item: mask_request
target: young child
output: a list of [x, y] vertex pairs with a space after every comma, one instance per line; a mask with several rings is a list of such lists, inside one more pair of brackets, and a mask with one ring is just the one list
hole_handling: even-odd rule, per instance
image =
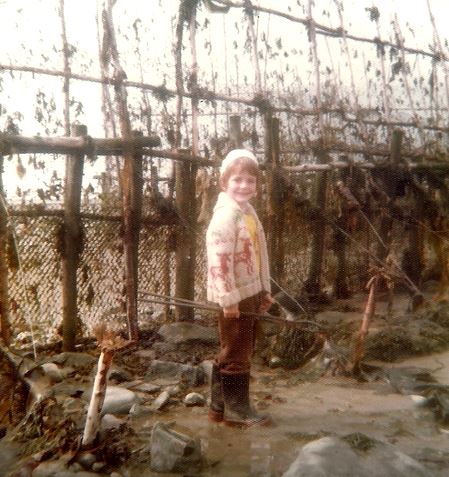
[[267, 423], [270, 416], [258, 414], [251, 406], [249, 398], [250, 362], [254, 347], [256, 318], [250, 313], [262, 313], [270, 307], [273, 301], [271, 295], [268, 255], [265, 234], [255, 211], [249, 202], [256, 194], [257, 181], [260, 175], [257, 160], [251, 152], [244, 149], [235, 149], [228, 153], [221, 165], [219, 182], [221, 189], [206, 236], [208, 267], [207, 298], [222, 308], [218, 318], [220, 342], [220, 350], [213, 365], [211, 385], [211, 403], [209, 411], [209, 419], [215, 422], [223, 422], [230, 425], [247, 426], [258, 423]]

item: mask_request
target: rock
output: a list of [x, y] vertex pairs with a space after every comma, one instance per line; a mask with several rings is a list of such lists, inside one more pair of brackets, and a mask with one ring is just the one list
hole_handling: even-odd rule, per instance
[[153, 344], [153, 348], [156, 356], [156, 354], [162, 355], [176, 350], [177, 349], [177, 345], [173, 343], [163, 342], [157, 342]]
[[41, 463], [34, 469], [32, 473], [32, 477], [47, 477], [52, 476], [58, 472], [66, 471], [66, 466], [65, 462], [63, 462], [59, 461], [45, 461]]
[[186, 406], [203, 406], [206, 404], [206, 400], [204, 396], [198, 393], [194, 392], [193, 392], [186, 395], [183, 401]]
[[177, 385], [172, 385], [168, 386], [165, 390], [169, 393], [170, 397], [173, 397], [177, 395], [181, 392], [181, 388], [180, 386], [176, 384]]
[[84, 470], [80, 463], [76, 462], [75, 462], [69, 466], [68, 470], [71, 472], [79, 472]]
[[91, 382], [87, 383], [72, 383], [64, 380], [60, 383], [55, 384], [52, 389], [55, 395], [63, 395], [72, 397], [76, 398], [81, 396], [86, 393], [91, 385]]
[[92, 470], [95, 472], [100, 472], [105, 468], [106, 464], [105, 462], [95, 462], [92, 466]]
[[71, 457], [71, 454], [66, 454], [57, 460], [49, 460], [42, 462], [34, 469], [32, 473], [32, 477], [53, 477], [58, 475], [60, 477], [79, 475], [78, 473], [73, 473], [67, 469], [67, 464]]
[[127, 371], [123, 369], [116, 366], [114, 366], [110, 369], [108, 378], [122, 384], [124, 382], [133, 380], [133, 375]]
[[114, 386], [108, 386], [106, 391], [105, 400], [103, 405], [102, 414], [127, 414], [133, 405], [136, 401], [137, 397], [135, 393], [129, 390], [122, 388]]
[[102, 417], [101, 422], [100, 429], [104, 431], [105, 431], [118, 428], [122, 424], [126, 422], [124, 419], [117, 418], [117, 417], [111, 414], [106, 414]]
[[186, 343], [190, 343], [196, 341], [200, 341], [204, 343], [214, 344], [218, 344], [218, 333], [216, 327], [206, 327], [190, 322], [177, 322], [175, 323], [165, 324], [159, 329], [158, 333], [163, 337], [166, 342], [177, 344]]
[[42, 368], [47, 376], [50, 378], [53, 383], [57, 383], [62, 381], [64, 377], [64, 376], [59, 367], [54, 363], [44, 363], [43, 365], [42, 363]]
[[205, 374], [203, 368], [200, 366], [195, 366], [167, 361], [155, 360], [151, 363], [150, 370], [152, 376], [167, 377], [177, 377], [187, 384], [193, 386], [198, 386], [204, 384], [205, 380]]
[[[137, 398], [136, 394], [132, 391], [122, 388], [118, 386], [108, 386], [106, 390], [105, 399], [103, 405], [102, 411], [102, 415], [109, 414], [128, 414], [133, 404], [136, 402]], [[89, 401], [93, 389], [91, 389], [82, 396]]]
[[130, 408], [129, 415], [134, 416], [132, 417], [137, 417], [152, 413], [153, 409], [147, 406], [145, 406], [137, 402]]
[[366, 477], [431, 477], [432, 473], [418, 462], [390, 445], [369, 438], [361, 434], [352, 434], [343, 438], [327, 437], [310, 442], [302, 448], [297, 458], [283, 475], [283, 477], [345, 477], [349, 476]]
[[93, 367], [97, 363], [98, 359], [90, 354], [84, 353], [68, 352], [64, 352], [52, 357], [51, 362], [62, 365], [75, 368], [84, 367]]
[[138, 392], [142, 392], [152, 394], [160, 391], [161, 390], [161, 386], [150, 383], [143, 383], [136, 386], [132, 387], [133, 390]]
[[86, 469], [90, 469], [95, 462], [96, 462], [96, 458], [94, 454], [87, 452], [89, 453], [84, 453], [80, 455], [77, 457], [77, 461]]
[[169, 401], [170, 399], [170, 395], [167, 391], [163, 391], [153, 402], [151, 406], [152, 411], [153, 410], [159, 410], [163, 408]]
[[194, 439], [190, 437], [172, 430], [162, 423], [156, 423], [151, 434], [151, 470], [159, 472], [185, 472], [193, 467], [197, 467], [201, 460], [201, 448], [199, 439]]
[[111, 414], [105, 414], [101, 419], [99, 434], [100, 440], [104, 440], [107, 435], [111, 430], [117, 429], [127, 421], [125, 419], [121, 419]]

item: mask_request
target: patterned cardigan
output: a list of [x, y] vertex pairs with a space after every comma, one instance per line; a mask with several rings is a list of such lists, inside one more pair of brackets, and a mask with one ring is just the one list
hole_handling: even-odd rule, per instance
[[221, 192], [214, 208], [213, 215], [206, 234], [206, 241], [208, 265], [207, 296], [208, 300], [217, 303], [222, 307], [230, 306], [239, 302], [262, 291], [271, 292], [270, 284], [269, 265], [266, 240], [262, 226], [253, 207], [248, 204], [250, 213], [254, 216], [257, 226], [257, 235], [260, 253], [260, 264], [258, 268], [255, 252], [248, 229], [245, 223], [244, 215], [238, 204], [224, 192]]

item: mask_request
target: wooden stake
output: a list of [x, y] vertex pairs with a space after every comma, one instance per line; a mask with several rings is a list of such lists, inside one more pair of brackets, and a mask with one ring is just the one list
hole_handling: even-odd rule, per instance
[[66, 135], [70, 135], [70, 72], [71, 74], [70, 65], [70, 58], [69, 45], [67, 40], [65, 20], [65, 0], [60, 0], [59, 12], [61, 24], [61, 29], [62, 47], [64, 66], [64, 73], [65, 73], [63, 90], [64, 94], [64, 124]]
[[95, 377], [92, 393], [87, 415], [82, 441], [82, 446], [87, 447], [94, 443], [99, 431], [101, 418], [101, 412], [104, 402], [107, 386], [107, 374], [111, 366], [114, 353], [114, 351], [110, 349], [103, 349], [101, 352], [98, 363], [97, 373]]
[[376, 298], [376, 290], [379, 277], [376, 274], [368, 283], [367, 287], [369, 291], [368, 299], [365, 308], [361, 326], [357, 339], [354, 352], [353, 363], [353, 373], [357, 375], [360, 373], [360, 365], [364, 352], [364, 344], [366, 336], [368, 332], [369, 326], [375, 312]]
[[101, 417], [101, 413], [106, 393], [108, 372], [111, 366], [114, 352], [129, 345], [131, 341], [126, 341], [114, 332], [107, 329], [105, 325], [101, 325], [93, 331], [98, 341], [101, 352], [99, 359], [90, 402], [85, 425], [82, 441], [82, 448], [90, 447], [94, 442], [99, 432]]
[[[138, 260], [139, 238], [142, 221], [141, 218], [142, 206], [143, 186], [142, 157], [140, 151], [136, 151], [130, 157], [125, 156], [122, 174], [123, 196], [124, 253], [125, 265], [126, 310], [129, 338], [131, 340], [137, 340], [139, 335], [137, 301], [138, 285]], [[133, 135], [139, 135], [135, 131]]]
[[[76, 335], [76, 329], [78, 318], [78, 313], [77, 298], [78, 294], [77, 285], [77, 272], [82, 243], [80, 216], [80, 207], [82, 182], [84, 159], [84, 155], [69, 155], [66, 159], [66, 169], [64, 195], [64, 245], [62, 255], [62, 292], [63, 314], [63, 351], [72, 351], [75, 349]], [[74, 125], [71, 133], [75, 136], [87, 136], [87, 126], [80, 125]]]

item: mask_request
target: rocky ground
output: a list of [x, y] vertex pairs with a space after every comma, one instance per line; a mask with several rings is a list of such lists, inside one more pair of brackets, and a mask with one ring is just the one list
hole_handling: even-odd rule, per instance
[[[37, 404], [25, 403], [29, 413], [20, 415], [20, 386], [16, 386], [17, 411], [7, 413], [5, 397], [0, 410], [4, 425], [0, 442], [1, 475], [19, 477], [157, 476], [184, 475], [203, 477], [246, 476], [358, 476], [447, 476], [449, 472], [449, 303], [431, 301], [418, 312], [407, 312], [408, 298], [402, 295], [395, 298], [393, 309], [388, 312], [386, 302], [381, 300], [369, 332], [362, 375], [356, 378], [346, 371], [355, 337], [360, 325], [366, 294], [333, 304], [314, 317], [329, 331], [330, 342], [299, 368], [287, 369], [279, 365], [279, 360], [271, 351], [276, 335], [266, 341], [256, 356], [252, 374], [252, 396], [256, 407], [272, 414], [273, 426], [236, 429], [207, 421], [208, 371], [218, 343], [215, 328], [206, 318], [194, 324], [176, 323], [155, 326], [145, 331], [139, 344], [117, 351], [109, 379], [99, 439], [91, 449], [83, 450], [79, 447], [99, 352], [94, 343], [75, 354], [53, 352], [39, 355], [40, 365], [27, 376], [41, 382], [44, 398]], [[15, 383], [4, 371], [1, 382]]]

